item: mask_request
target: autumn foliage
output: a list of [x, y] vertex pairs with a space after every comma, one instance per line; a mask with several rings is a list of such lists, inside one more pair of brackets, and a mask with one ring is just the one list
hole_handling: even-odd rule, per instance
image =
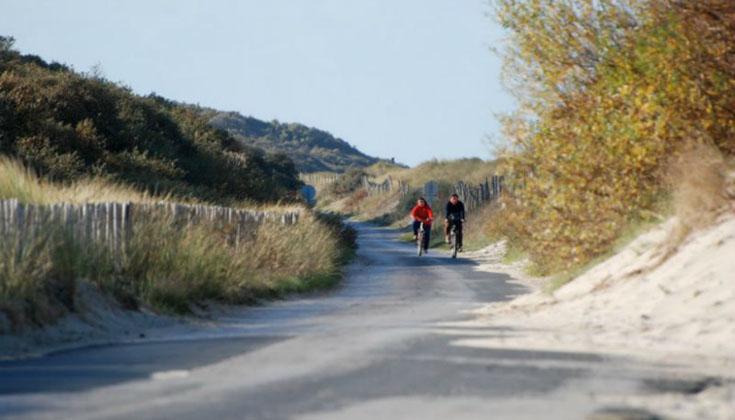
[[556, 271], [579, 265], [607, 251], [630, 222], [648, 218], [668, 192], [664, 181], [670, 161], [692, 143], [707, 145], [727, 155], [735, 155], [735, 3], [729, 0], [680, 1], [674, 0], [498, 0], [497, 16], [510, 35], [504, 52], [508, 85], [518, 98], [519, 111], [505, 118], [505, 130], [510, 143], [505, 157], [509, 172], [513, 174], [513, 193], [507, 199], [504, 221], [493, 225], [528, 251], [540, 271]]

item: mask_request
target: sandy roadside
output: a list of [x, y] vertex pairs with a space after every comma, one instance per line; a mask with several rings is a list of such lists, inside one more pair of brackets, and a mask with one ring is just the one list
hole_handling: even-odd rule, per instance
[[730, 214], [722, 218], [716, 225], [691, 235], [665, 260], [662, 250], [674, 222], [670, 221], [640, 236], [619, 252], [552, 293], [542, 290], [544, 280], [524, 275], [522, 262], [511, 265], [502, 264], [503, 244], [497, 244], [466, 255], [479, 263], [477, 270], [508, 273], [534, 291], [508, 302], [491, 304], [469, 312], [474, 316], [463, 327], [509, 327], [515, 332], [511, 334], [457, 339], [453, 344], [459, 346], [593, 352], [616, 355], [671, 368], [684, 374], [724, 378], [724, 382], [696, 395], [632, 399], [628, 397], [625, 403], [656, 408], [660, 412], [678, 418], [735, 418], [735, 215]]
[[41, 356], [53, 352], [98, 345], [155, 341], [186, 337], [195, 334], [203, 334], [217, 325], [207, 317], [174, 317], [157, 314], [144, 308], [139, 311], [124, 310], [109, 297], [102, 295], [93, 285], [81, 283], [77, 293], [78, 310], [62, 318], [52, 325], [42, 328], [31, 329], [18, 333], [0, 335], [0, 360], [6, 360]]

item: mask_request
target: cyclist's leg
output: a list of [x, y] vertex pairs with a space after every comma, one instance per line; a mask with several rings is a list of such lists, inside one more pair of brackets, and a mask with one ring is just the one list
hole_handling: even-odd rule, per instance
[[451, 225], [452, 221], [448, 220], [445, 219], [444, 224], [444, 228], [445, 242], [449, 243], [449, 238], [451, 227]]
[[459, 248], [462, 248], [463, 244], [463, 225], [462, 221], [457, 220], [459, 221], [455, 221], [456, 225], [456, 227], [457, 243]]
[[414, 237], [417, 237], [421, 222], [417, 221], [414, 221], [412, 226], [413, 230]]
[[429, 248], [430, 240], [431, 229], [431, 225], [429, 225], [425, 224], [424, 241], [425, 246], [424, 244], [425, 249], [427, 249]]

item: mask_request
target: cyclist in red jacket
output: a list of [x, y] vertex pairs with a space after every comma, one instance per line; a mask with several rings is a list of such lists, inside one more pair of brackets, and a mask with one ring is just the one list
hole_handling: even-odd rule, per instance
[[424, 248], [427, 250], [430, 239], [431, 224], [433, 220], [433, 212], [431, 208], [423, 197], [420, 197], [417, 201], [416, 205], [411, 211], [411, 217], [413, 221], [413, 226], [414, 240], [417, 240], [418, 230], [422, 222], [424, 225]]

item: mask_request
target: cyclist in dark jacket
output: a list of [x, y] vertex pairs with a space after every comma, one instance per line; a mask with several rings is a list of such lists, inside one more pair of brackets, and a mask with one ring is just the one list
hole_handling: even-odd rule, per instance
[[465, 218], [465, 208], [463, 203], [459, 199], [459, 197], [456, 193], [451, 195], [449, 200], [446, 205], [445, 212], [445, 241], [449, 244], [449, 236], [452, 226], [456, 226], [457, 243], [460, 251], [462, 251], [463, 237], [463, 233], [462, 229]]

